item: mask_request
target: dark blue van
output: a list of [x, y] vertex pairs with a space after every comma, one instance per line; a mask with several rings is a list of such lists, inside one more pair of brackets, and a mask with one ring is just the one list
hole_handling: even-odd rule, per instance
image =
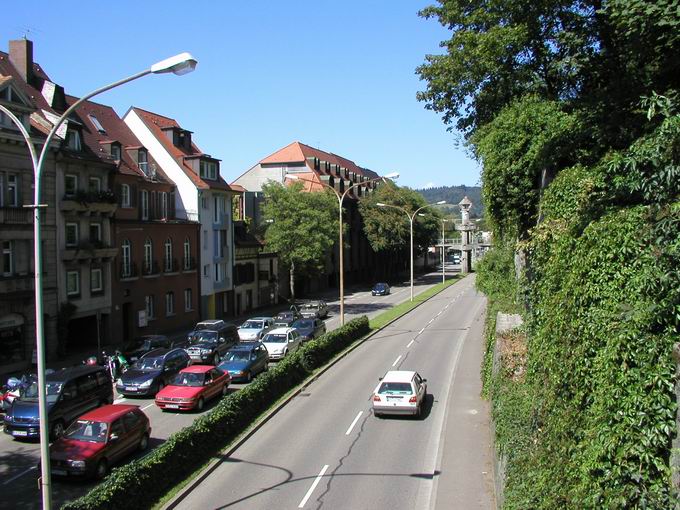
[[[46, 375], [47, 401], [50, 438], [55, 440], [62, 435], [66, 427], [75, 419], [89, 410], [113, 402], [113, 388], [104, 366], [77, 366], [56, 371]], [[24, 392], [20, 398], [15, 400], [11, 408], [6, 414], [4, 420], [4, 432], [16, 438], [39, 438], [39, 428], [38, 382], [34, 382]]]

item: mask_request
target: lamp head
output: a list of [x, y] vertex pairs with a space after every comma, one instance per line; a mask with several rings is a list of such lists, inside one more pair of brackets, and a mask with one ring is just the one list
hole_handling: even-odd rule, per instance
[[383, 203], [377, 203], [375, 204], [379, 207], [384, 207], [387, 205]]
[[383, 178], [393, 179], [397, 179], [400, 175], [398, 172], [394, 172], [392, 173], [386, 174]]
[[434, 205], [439, 205], [446, 204], [446, 202], [447, 201], [444, 200], [436, 202], [436, 204]]
[[197, 60], [188, 52], [184, 52], [159, 62], [151, 66], [150, 71], [155, 74], [169, 73], [170, 72], [179, 75], [183, 75], [192, 72], [195, 68], [197, 64]]

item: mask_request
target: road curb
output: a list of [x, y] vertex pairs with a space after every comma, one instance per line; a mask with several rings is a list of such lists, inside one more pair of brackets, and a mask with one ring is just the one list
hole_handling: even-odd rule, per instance
[[162, 506], [162, 510], [170, 510], [175, 508], [205, 479], [222, 464], [224, 457], [229, 457], [244, 443], [291, 401], [322, 375], [369, 339], [388, 327], [393, 323], [452, 286], [464, 279], [462, 278], [442, 289], [425, 300], [417, 304], [405, 313], [394, 318], [380, 328], [359, 339], [306, 379], [286, 397], [272, 408], [248, 430], [225, 450], [219, 453], [219, 457], [211, 461], [200, 474], [183, 488], [169, 502]]

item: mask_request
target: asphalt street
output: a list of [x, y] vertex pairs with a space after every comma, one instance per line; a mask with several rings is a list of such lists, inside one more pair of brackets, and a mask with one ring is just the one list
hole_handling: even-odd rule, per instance
[[[450, 409], [457, 382], [459, 374], [474, 369], [479, 380], [479, 350], [472, 345], [482, 342], [481, 329], [485, 298], [474, 290], [474, 277], [468, 277], [447, 289], [375, 335], [340, 361], [302, 392], [265, 424], [229, 457], [225, 457], [203, 481], [176, 504], [176, 508], [187, 510], [196, 508], [237, 509], [299, 508], [421, 510], [436, 508], [492, 508], [494, 499], [490, 476], [488, 428], [470, 427], [470, 421]], [[376, 418], [371, 412], [371, 395], [380, 378], [387, 370], [417, 370], [428, 382], [428, 397], [422, 418]], [[464, 472], [455, 483], [473, 488], [451, 505], [449, 472]], [[473, 399], [475, 407], [480, 408], [478, 393], [468, 400], [460, 393], [456, 401], [465, 407]], [[484, 450], [484, 455], [460, 455], [468, 449]], [[455, 443], [460, 430], [465, 430], [462, 445]], [[446, 475], [446, 485], [439, 481]]]

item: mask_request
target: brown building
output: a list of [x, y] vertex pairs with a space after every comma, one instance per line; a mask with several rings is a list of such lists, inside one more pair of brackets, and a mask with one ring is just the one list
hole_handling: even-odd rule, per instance
[[126, 342], [137, 336], [146, 334], [169, 333], [190, 328], [199, 320], [199, 226], [199, 222], [176, 218], [176, 186], [167, 177], [147, 150], [112, 108], [92, 102], [85, 102], [77, 111], [87, 128], [85, 142], [104, 159], [114, 162], [116, 168], [112, 175], [113, 188], [117, 201], [117, 207], [112, 222], [112, 244], [116, 251], [111, 278], [112, 300], [110, 338], [113, 343]]

